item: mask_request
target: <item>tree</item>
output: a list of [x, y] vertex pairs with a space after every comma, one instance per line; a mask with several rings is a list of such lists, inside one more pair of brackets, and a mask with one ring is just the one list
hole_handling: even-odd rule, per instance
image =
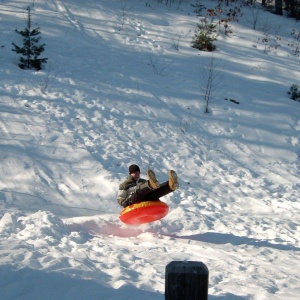
[[297, 19], [298, 21], [300, 18], [300, 1], [298, 0], [285, 0], [285, 10], [287, 10], [290, 14], [290, 16]]
[[16, 29], [15, 31], [23, 37], [23, 47], [20, 47], [13, 43], [12, 44], [14, 47], [13, 51], [19, 54], [21, 54], [19, 66], [22, 69], [33, 69], [40, 70], [44, 62], [45, 64], [48, 58], [38, 58], [43, 51], [45, 44], [39, 45], [38, 44], [41, 38], [37, 36], [40, 34], [39, 27], [34, 29], [31, 28], [31, 11], [29, 7], [27, 9], [28, 13], [27, 16], [26, 27], [24, 31], [19, 31]]
[[208, 23], [208, 21], [205, 17], [205, 19], [201, 20], [201, 23], [197, 25], [198, 31], [196, 31], [195, 35], [192, 41], [192, 47], [198, 49], [202, 51], [206, 51], [210, 52], [216, 50], [216, 46], [212, 44], [214, 43], [212, 42], [216, 40], [216, 33], [215, 35], [216, 29], [216, 25], [211, 23]]
[[203, 98], [206, 104], [205, 107], [205, 113], [210, 113], [211, 111], [210, 105], [213, 100], [218, 92], [220, 92], [219, 87], [223, 80], [223, 73], [222, 71], [223, 69], [219, 62], [215, 59], [213, 55], [212, 55], [208, 61], [202, 65], [200, 76], [200, 87], [202, 95]]
[[283, 11], [282, 7], [283, 5], [283, 1], [281, 0], [275, 0], [275, 14], [279, 15], [283, 15]]

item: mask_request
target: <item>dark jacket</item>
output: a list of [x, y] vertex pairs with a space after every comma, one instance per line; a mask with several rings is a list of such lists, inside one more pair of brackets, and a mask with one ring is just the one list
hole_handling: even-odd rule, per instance
[[147, 180], [140, 178], [137, 180], [135, 180], [129, 175], [127, 179], [122, 183], [119, 185], [119, 189], [117, 199], [118, 203], [122, 206], [125, 207], [129, 205], [135, 203], [133, 202], [131, 203], [130, 199], [133, 193], [134, 194], [135, 193], [137, 184], [146, 182]]

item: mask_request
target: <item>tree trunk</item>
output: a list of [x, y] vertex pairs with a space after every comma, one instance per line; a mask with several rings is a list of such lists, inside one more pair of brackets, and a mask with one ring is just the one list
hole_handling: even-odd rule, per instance
[[282, 6], [283, 2], [282, 4], [282, 0], [275, 0], [275, 14], [279, 15], [283, 15], [283, 11]]
[[287, 3], [287, 4], [289, 7], [289, 11], [291, 15], [291, 17], [296, 18], [297, 18], [297, 0], [288, 0]]

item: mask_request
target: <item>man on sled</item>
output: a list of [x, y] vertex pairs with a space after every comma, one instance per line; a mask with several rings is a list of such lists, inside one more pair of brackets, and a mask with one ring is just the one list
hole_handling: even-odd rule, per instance
[[125, 208], [130, 205], [140, 202], [154, 200], [159, 200], [159, 198], [168, 194], [174, 191], [179, 188], [178, 177], [175, 171], [171, 170], [168, 173], [168, 181], [160, 184], [156, 177], [154, 171], [150, 170], [147, 171], [147, 175], [150, 180], [146, 180], [140, 177], [140, 167], [134, 164], [129, 167], [129, 176], [124, 182], [120, 184], [117, 199], [118, 203]]

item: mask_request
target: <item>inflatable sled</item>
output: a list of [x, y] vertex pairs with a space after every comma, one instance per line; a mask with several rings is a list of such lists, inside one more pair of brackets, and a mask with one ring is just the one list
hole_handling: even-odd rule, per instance
[[159, 220], [167, 215], [169, 208], [167, 204], [159, 200], [154, 201], [147, 201], [134, 204], [128, 206], [124, 208], [121, 212], [119, 217], [121, 221], [125, 223], [125, 224], [136, 225], [153, 222], [154, 221]]

